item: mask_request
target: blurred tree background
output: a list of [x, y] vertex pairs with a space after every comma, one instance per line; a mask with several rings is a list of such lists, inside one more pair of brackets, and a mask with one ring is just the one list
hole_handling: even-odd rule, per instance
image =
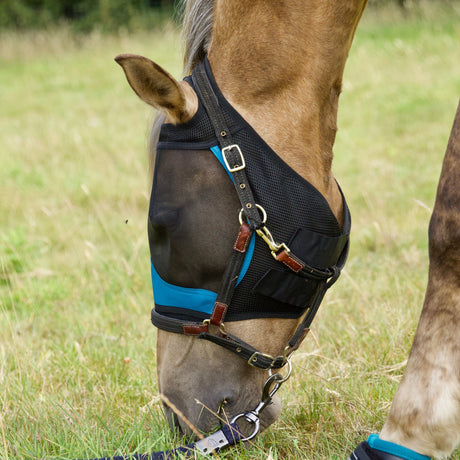
[[174, 12], [179, 2], [175, 0], [0, 0], [0, 29], [34, 29], [45, 28], [62, 23], [69, 23], [75, 30], [84, 32], [97, 28], [106, 31], [116, 31], [122, 28], [129, 29], [147, 27], [175, 16]]
[[[74, 30], [85, 32], [96, 28], [105, 31], [111, 32], [123, 29], [150, 28], [168, 19], [177, 18], [177, 11], [180, 0], [0, 0], [0, 29], [37, 29], [50, 27], [62, 23], [69, 23]], [[379, 7], [394, 4], [406, 12], [417, 8], [417, 4], [423, 0], [369, 0], [369, 7]], [[460, 1], [458, 0], [431, 0], [446, 4]]]

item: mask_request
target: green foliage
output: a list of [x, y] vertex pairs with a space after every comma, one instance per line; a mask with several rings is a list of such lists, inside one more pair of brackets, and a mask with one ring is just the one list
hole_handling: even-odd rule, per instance
[[0, 5], [0, 28], [33, 29], [49, 27], [63, 21], [71, 23], [76, 30], [85, 31], [97, 28], [107, 31], [115, 31], [121, 28], [130, 29], [141, 27], [145, 28], [154, 27], [173, 15], [174, 1], [130, 0], [63, 0], [59, 1], [51, 0], [1, 0]]

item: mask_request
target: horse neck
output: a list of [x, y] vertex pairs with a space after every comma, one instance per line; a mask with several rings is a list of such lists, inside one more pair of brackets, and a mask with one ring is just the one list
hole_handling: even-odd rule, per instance
[[216, 80], [225, 96], [281, 158], [315, 186], [327, 199], [336, 215], [341, 218], [342, 201], [331, 172], [333, 154], [332, 149], [335, 140], [338, 102], [345, 63], [355, 30], [367, 0], [340, 1], [332, 2], [323, 0], [266, 2], [250, 0], [216, 0], [212, 38], [209, 53], [209, 58]]

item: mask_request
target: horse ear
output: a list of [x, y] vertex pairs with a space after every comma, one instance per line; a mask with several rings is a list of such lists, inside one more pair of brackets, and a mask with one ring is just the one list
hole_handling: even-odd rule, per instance
[[122, 67], [126, 75], [128, 81], [134, 91], [143, 101], [165, 113], [168, 121], [174, 124], [187, 122], [196, 113], [198, 105], [197, 96], [190, 86], [184, 82], [179, 82], [166, 71], [162, 68], [152, 61], [142, 56], [127, 54], [122, 54], [115, 57], [115, 61]]

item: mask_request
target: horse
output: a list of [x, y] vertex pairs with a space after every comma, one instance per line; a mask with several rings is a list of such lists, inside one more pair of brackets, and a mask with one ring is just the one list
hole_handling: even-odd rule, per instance
[[[282, 367], [307, 333], [322, 296], [337, 277], [346, 254], [349, 215], [343, 195], [332, 173], [333, 146], [337, 129], [337, 112], [344, 68], [352, 40], [368, 0], [296, 0], [267, 3], [259, 0], [189, 0], [185, 5], [184, 27], [186, 46], [183, 81], [178, 81], [150, 59], [134, 55], [121, 55], [116, 58], [134, 91], [141, 99], [161, 112], [151, 135], [151, 155], [154, 166], [153, 190], [149, 212], [149, 233], [155, 306], [151, 320], [158, 326], [157, 357], [159, 390], [167, 404], [164, 411], [171, 426], [189, 434], [192, 427], [206, 433], [256, 406], [270, 370]], [[296, 220], [304, 201], [275, 195], [283, 190], [283, 180], [309, 193], [329, 230], [310, 221], [308, 229]], [[438, 454], [394, 433], [398, 432], [391, 415], [381, 438], [408, 446], [421, 453]], [[275, 394], [259, 416], [262, 431], [275, 421], [281, 411], [280, 400]], [[247, 263], [248, 256], [266, 250], [261, 259], [266, 267], [258, 268], [256, 280], [251, 279], [251, 261]], [[239, 144], [247, 139], [255, 153], [246, 159], [246, 149]], [[304, 252], [301, 259], [290, 249], [307, 247], [315, 256]], [[262, 177], [272, 186], [266, 199]], [[245, 174], [257, 181], [254, 194]], [[295, 221], [289, 232], [284, 230], [283, 223]], [[202, 135], [198, 143], [190, 133]], [[246, 296], [251, 307], [245, 311]], [[278, 166], [265, 163], [267, 157]], [[254, 158], [264, 163], [260, 168]]]

